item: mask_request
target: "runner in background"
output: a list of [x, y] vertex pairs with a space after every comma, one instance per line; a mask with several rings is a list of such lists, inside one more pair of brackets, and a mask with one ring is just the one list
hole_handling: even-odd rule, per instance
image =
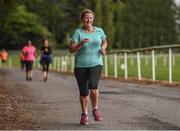
[[1, 55], [0, 53], [1, 59], [2, 67], [5, 67], [5, 64], [8, 58], [8, 54], [6, 50], [4, 49], [2, 49]]
[[40, 62], [42, 66], [43, 74], [43, 80], [46, 82], [48, 78], [49, 68], [50, 63], [52, 63], [52, 51], [50, 46], [49, 45], [48, 39], [43, 39], [42, 42], [43, 46], [42, 44], [41, 51], [41, 55]]
[[23, 71], [25, 66], [25, 57], [22, 51], [19, 56], [21, 67], [22, 72]]
[[32, 77], [33, 73], [32, 75], [33, 71], [32, 73], [33, 68], [33, 64], [36, 56], [37, 56], [36, 48], [29, 39], [26, 44], [23, 48], [22, 50], [25, 57], [24, 56], [25, 60], [26, 72], [25, 70], [26, 74], [25, 72], [26, 77], [26, 81], [31, 81], [32, 79]]

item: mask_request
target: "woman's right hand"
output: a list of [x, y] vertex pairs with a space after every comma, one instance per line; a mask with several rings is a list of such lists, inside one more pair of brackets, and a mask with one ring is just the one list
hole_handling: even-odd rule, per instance
[[81, 44], [78, 44], [72, 41], [70, 46], [69, 49], [70, 53], [74, 53], [78, 51], [82, 46], [83, 45], [88, 42], [90, 41], [88, 40], [90, 39], [86, 38], [84, 39], [79, 43]]
[[83, 45], [88, 42], [89, 42], [89, 39], [88, 38], [84, 38], [81, 42], [81, 45]]

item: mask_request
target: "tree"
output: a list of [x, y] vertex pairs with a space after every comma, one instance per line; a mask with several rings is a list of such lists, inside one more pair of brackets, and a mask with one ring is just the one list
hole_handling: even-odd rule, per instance
[[108, 45], [109, 43], [108, 48], [111, 49], [114, 42], [114, 36], [115, 32], [114, 21], [113, 23], [114, 17], [113, 2], [112, 0], [108, 0], [104, 1], [104, 2], [102, 6], [102, 13], [103, 11], [102, 20], [102, 26], [107, 36], [108, 43]]
[[125, 28], [124, 28], [121, 18], [122, 20], [123, 11], [126, 6], [125, 5], [121, 0], [117, 0], [114, 4], [114, 10], [115, 8], [114, 13], [114, 20], [115, 30], [114, 39], [113, 48], [122, 48], [123, 43], [122, 41]]
[[137, 48], [156, 45], [167, 44], [175, 43], [178, 39], [180, 33], [179, 24], [179, 19], [180, 13], [179, 8], [174, 4], [174, 0], [104, 0], [106, 1], [98, 0], [92, 0], [90, 1], [84, 0], [19, 0], [0, 0], [0, 37], [1, 35], [0, 44], [1, 47], [6, 45], [7, 48], [19, 47], [19, 43], [22, 43], [28, 36], [36, 40], [45, 35], [49, 36], [55, 45], [56, 48], [66, 48], [69, 40], [74, 30], [77, 26], [81, 26], [79, 17], [80, 13], [83, 9], [88, 8], [95, 12], [95, 18], [94, 25], [97, 26], [102, 27], [105, 32], [107, 36], [108, 44], [108, 49], [115, 48]]
[[11, 13], [7, 15], [4, 26], [3, 27], [1, 32], [3, 36], [3, 39], [0, 44], [1, 44], [1, 47], [11, 49], [16, 49], [20, 48], [21, 44], [23, 44], [26, 40], [30, 39], [37, 44], [38, 47], [40, 44], [40, 40], [44, 37], [50, 37], [51, 35], [49, 31], [41, 24], [41, 22], [35, 14], [31, 13], [26, 10], [25, 6], [21, 5], [22, 6], [17, 6], [15, 10]]
[[165, 0], [167, 1], [161, 0], [128, 0], [126, 3], [126, 7], [123, 12], [122, 20], [125, 30], [122, 41], [124, 44], [124, 48], [133, 48], [149, 46], [164, 44], [168, 44], [172, 43], [177, 40], [176, 24], [176, 20], [174, 18], [175, 11], [174, 9], [175, 5], [173, 0]]
[[95, 5], [95, 10], [94, 8], [95, 12], [95, 23], [94, 21], [95, 25], [96, 25], [101, 27], [102, 25], [102, 0], [96, 0]]
[[180, 42], [180, 6], [179, 4], [176, 8], [176, 15], [175, 16], [177, 25], [176, 27], [177, 33], [177, 38], [178, 36], [177, 41], [178, 42]]

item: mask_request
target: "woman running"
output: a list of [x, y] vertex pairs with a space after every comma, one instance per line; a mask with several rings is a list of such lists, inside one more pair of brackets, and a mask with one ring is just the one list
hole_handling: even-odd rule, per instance
[[41, 49], [41, 57], [40, 62], [42, 66], [43, 74], [43, 80], [46, 82], [48, 78], [49, 66], [51, 62], [52, 64], [52, 51], [50, 45], [49, 47], [49, 43], [47, 39], [43, 39], [42, 42], [43, 45]]
[[0, 52], [1, 59], [2, 67], [5, 67], [5, 64], [8, 59], [8, 54], [6, 50], [4, 49], [3, 48], [1, 54]]
[[93, 26], [94, 17], [95, 15], [91, 10], [87, 9], [86, 9], [81, 12], [80, 18], [83, 24], [83, 26], [75, 30], [74, 34], [72, 35], [70, 49], [71, 54], [76, 52], [75, 59], [75, 66], [74, 73], [79, 87], [80, 95], [80, 101], [81, 105], [82, 113], [80, 121], [80, 124], [87, 125], [88, 123], [88, 111], [89, 97], [90, 95], [92, 106], [92, 112], [95, 121], [101, 121], [102, 117], [100, 112], [98, 103], [99, 101], [99, 93], [98, 86], [102, 70], [103, 61], [102, 59], [102, 55], [105, 55], [106, 51], [105, 52], [107, 45], [106, 36], [101, 28]]
[[25, 57], [23, 52], [20, 52], [19, 58], [20, 60], [21, 68], [22, 72], [24, 70], [25, 62]]
[[35, 58], [37, 55], [36, 48], [29, 39], [26, 44], [23, 48], [22, 51], [24, 55], [25, 64], [26, 68], [26, 72], [25, 70], [26, 74], [25, 72], [26, 77], [26, 81], [31, 81], [32, 79], [32, 73], [33, 65]]

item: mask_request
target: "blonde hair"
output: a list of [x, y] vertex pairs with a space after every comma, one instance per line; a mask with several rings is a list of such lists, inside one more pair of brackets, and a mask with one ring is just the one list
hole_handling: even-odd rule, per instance
[[95, 18], [95, 13], [89, 9], [85, 9], [81, 12], [80, 17], [80, 19], [81, 21], [86, 13], [91, 13]]

